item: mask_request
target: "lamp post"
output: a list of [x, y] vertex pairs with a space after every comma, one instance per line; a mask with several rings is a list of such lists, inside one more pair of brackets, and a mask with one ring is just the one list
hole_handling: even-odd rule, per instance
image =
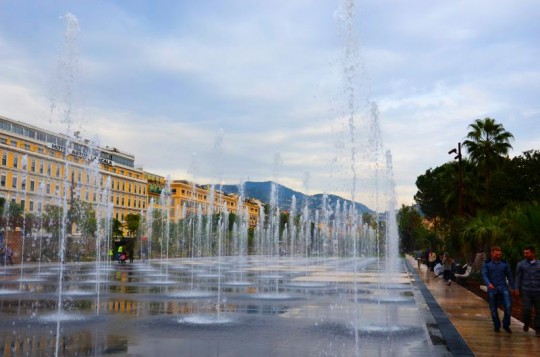
[[457, 155], [453, 158], [458, 160], [459, 184], [458, 189], [458, 197], [459, 203], [458, 214], [463, 217], [463, 186], [462, 165], [461, 143], [459, 141], [457, 149], [455, 148], [454, 148], [447, 153], [450, 154], [455, 154]]

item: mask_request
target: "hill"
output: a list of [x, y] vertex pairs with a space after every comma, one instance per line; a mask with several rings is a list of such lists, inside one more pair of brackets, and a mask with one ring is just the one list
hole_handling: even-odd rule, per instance
[[[308, 205], [310, 210], [317, 210], [322, 208], [323, 198], [323, 194], [307, 195], [289, 188], [283, 185], [277, 184], [278, 202], [280, 209], [285, 210], [290, 210], [293, 196], [296, 198], [296, 210], [298, 211], [305, 203], [308, 199]], [[253, 182], [249, 181], [244, 184], [244, 197], [254, 198], [265, 203], [269, 203], [272, 190], [272, 181], [258, 182]], [[336, 206], [337, 201], [345, 202], [349, 202], [351, 201], [335, 195], [327, 195], [327, 202], [332, 207]], [[239, 186], [237, 185], [223, 185], [219, 188], [226, 193], [233, 193], [238, 194]], [[362, 213], [375, 213], [364, 204], [356, 202], [356, 209]]]

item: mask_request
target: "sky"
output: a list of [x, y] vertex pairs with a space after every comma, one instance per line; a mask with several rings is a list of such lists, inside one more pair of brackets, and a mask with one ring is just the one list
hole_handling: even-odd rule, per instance
[[80, 131], [80, 136], [134, 155], [137, 167], [173, 179], [185, 179], [199, 183], [234, 184], [245, 181], [274, 181], [307, 194], [330, 193], [361, 202], [378, 211], [385, 207], [380, 199], [395, 191], [398, 205], [414, 203], [416, 177], [453, 159], [447, 152], [462, 142], [474, 120], [491, 116], [515, 137], [511, 157], [540, 147], [540, 4], [537, 0], [501, 1], [278, 0], [136, 1], [28, 1], [0, 0], [0, 115], [62, 133]]

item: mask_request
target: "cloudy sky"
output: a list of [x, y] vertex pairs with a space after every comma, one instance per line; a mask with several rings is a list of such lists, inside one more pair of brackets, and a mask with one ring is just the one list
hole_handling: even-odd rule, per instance
[[[231, 183], [272, 180], [308, 194], [327, 192], [355, 198], [373, 208], [378, 207], [376, 186], [383, 190], [391, 169], [399, 204], [411, 204], [416, 191], [415, 179], [429, 169], [453, 159], [447, 152], [466, 136], [468, 125], [478, 118], [493, 117], [515, 136], [513, 155], [540, 147], [540, 5], [537, 0], [441, 1], [336, 0], [80, 1], [28, 1], [0, 0], [0, 115], [60, 132], [80, 130], [81, 136], [135, 155], [137, 164], [151, 172], [175, 179], [188, 179], [203, 183]], [[384, 160], [388, 150], [392, 165]], [[72, 37], [74, 24], [80, 28]]]

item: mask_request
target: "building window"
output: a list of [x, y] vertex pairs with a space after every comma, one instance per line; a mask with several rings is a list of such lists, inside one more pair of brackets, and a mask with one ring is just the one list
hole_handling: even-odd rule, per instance
[[56, 168], [56, 177], [60, 177], [60, 167], [57, 163]]
[[14, 176], [12, 178], [12, 187], [13, 189], [17, 189], [17, 183], [18, 177]]
[[13, 168], [17, 168], [18, 166], [18, 155], [14, 155], [13, 158]]
[[36, 181], [32, 180], [30, 182], [30, 191], [33, 192], [34, 192], [35, 188], [35, 182]]
[[51, 185], [52, 184], [48, 183], [46, 185], [46, 194], [50, 194], [51, 190]]
[[38, 212], [41, 212], [42, 210], [42, 202], [38, 202], [37, 209]]
[[7, 154], [5, 151], [2, 155], [2, 166], [6, 166], [7, 164]]
[[36, 168], [36, 162], [37, 161], [33, 160], [31, 162], [31, 171], [34, 172], [35, 172]]
[[29, 211], [34, 211], [34, 203], [33, 201], [29, 201]]
[[47, 166], [47, 175], [50, 176], [51, 176], [52, 168], [52, 167], [51, 163], [48, 163]]
[[44, 170], [44, 166], [43, 162], [40, 162], [39, 165], [39, 173], [42, 174], [43, 174]]
[[5, 187], [6, 185], [6, 174], [4, 173], [3, 172], [0, 176], [0, 185], [1, 187]]

